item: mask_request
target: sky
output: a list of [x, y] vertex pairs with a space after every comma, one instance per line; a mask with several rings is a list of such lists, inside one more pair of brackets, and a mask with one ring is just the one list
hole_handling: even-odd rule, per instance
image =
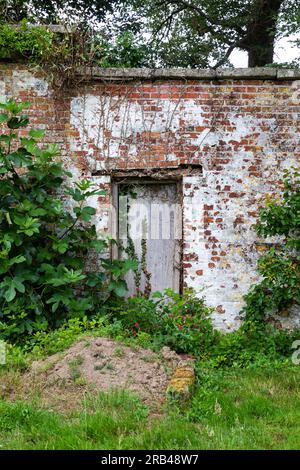
[[[295, 59], [299, 58], [300, 53], [299, 48], [292, 44], [290, 41], [297, 39], [299, 39], [299, 35], [295, 35], [287, 38], [284, 38], [278, 41], [275, 49], [275, 53], [274, 62], [289, 62]], [[242, 68], [247, 67], [247, 53], [243, 51], [235, 50], [230, 57], [230, 61], [235, 68]]]

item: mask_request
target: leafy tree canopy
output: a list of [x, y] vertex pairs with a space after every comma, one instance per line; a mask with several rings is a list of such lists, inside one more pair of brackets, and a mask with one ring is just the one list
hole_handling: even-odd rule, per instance
[[[300, 33], [300, 0], [115, 0], [62, 0], [55, 2], [48, 0], [41, 1], [37, 0], [0, 0], [0, 14], [4, 21], [19, 21], [26, 17], [53, 23], [62, 22], [77, 22], [82, 26], [98, 30], [113, 48], [121, 34], [134, 35], [129, 44], [134, 44], [133, 52], [135, 56], [133, 61], [136, 66], [189, 67], [217, 67], [230, 64], [230, 55], [236, 49], [248, 52], [248, 67], [271, 65], [274, 60], [274, 46], [277, 40], [290, 35]], [[132, 66], [130, 45], [125, 51], [126, 63]], [[131, 36], [121, 36], [126, 43]]]
[[300, 181], [300, 172], [296, 168], [292, 171], [284, 170], [284, 191], [282, 195], [267, 195], [265, 207], [261, 209], [259, 223], [256, 228], [259, 235], [266, 237], [273, 236], [282, 236], [282, 241], [278, 246], [274, 246], [263, 256], [259, 259], [258, 270], [263, 280], [253, 286], [245, 297], [246, 304], [243, 310], [246, 322], [261, 322], [271, 313], [286, 316], [290, 314], [292, 307], [299, 308], [300, 302]]
[[29, 1], [23, 0], [0, 0], [0, 15], [5, 21], [18, 22], [25, 18], [33, 17], [40, 20], [44, 20], [49, 23], [56, 23], [60, 20], [65, 20], [69, 21], [73, 17], [82, 22], [88, 24], [94, 21], [101, 21], [108, 12], [112, 13], [113, 7], [118, 1], [111, 0], [60, 0], [56, 1], [48, 0], [33, 0]]
[[140, 15], [141, 23], [150, 32], [153, 57], [163, 65], [168, 66], [200, 67], [228, 65], [228, 60], [234, 49], [245, 50], [248, 54], [250, 67], [261, 66], [272, 63], [274, 58], [274, 45], [276, 40], [300, 31], [300, 2], [295, 0], [147, 0], [125, 0], [128, 6], [133, 8]]

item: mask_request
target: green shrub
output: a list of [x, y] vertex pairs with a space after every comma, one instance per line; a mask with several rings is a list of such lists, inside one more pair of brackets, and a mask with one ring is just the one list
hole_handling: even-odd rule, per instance
[[147, 48], [143, 45], [138, 45], [132, 32], [128, 31], [124, 31], [117, 36], [115, 43], [114, 43], [98, 35], [94, 38], [94, 47], [98, 45], [95, 61], [102, 67], [114, 67], [119, 68], [142, 67], [147, 66]]
[[170, 289], [166, 289], [163, 294], [158, 292], [154, 293], [151, 299], [141, 296], [133, 297], [129, 298], [125, 301], [113, 306], [109, 309], [109, 314], [111, 318], [119, 320], [132, 336], [136, 336], [142, 332], [151, 334], [153, 342], [157, 345], [166, 345], [178, 352], [193, 354], [207, 354], [207, 352], [217, 339], [218, 334], [213, 328], [211, 318], [212, 309], [206, 306], [203, 298], [198, 298], [192, 290], [186, 289], [182, 295], [174, 292]]
[[300, 331], [279, 330], [270, 325], [265, 326], [263, 325], [259, 329], [256, 322], [247, 323], [246, 329], [243, 325], [239, 330], [229, 333], [219, 335], [219, 340], [210, 351], [209, 366], [216, 368], [232, 367], [247, 368], [254, 366], [265, 366], [269, 364], [282, 363], [289, 361], [291, 356], [293, 341], [300, 338]]
[[49, 31], [44, 27], [29, 27], [26, 21], [22, 21], [17, 28], [5, 23], [0, 24], [0, 58], [17, 59], [29, 59], [32, 61], [39, 61], [40, 58], [50, 53], [53, 39], [53, 33]]
[[46, 74], [47, 80], [52, 86], [60, 88], [75, 83], [77, 79], [78, 67], [97, 65], [103, 67], [141, 67], [146, 65], [147, 59], [147, 51], [145, 46], [137, 44], [133, 34], [128, 31], [122, 31], [114, 41], [108, 40], [102, 33], [96, 32], [89, 28], [83, 29], [79, 26], [61, 25], [63, 32], [56, 33], [47, 28], [47, 24], [40, 26], [32, 26], [26, 19], [15, 25], [4, 23], [0, 21], [0, 59], [5, 59], [17, 61], [25, 61], [36, 66]]
[[176, 351], [179, 352], [197, 355], [206, 355], [217, 339], [218, 333], [214, 329], [212, 324], [211, 315], [213, 309], [208, 307], [205, 303], [205, 299], [197, 297], [193, 290], [189, 289], [185, 290], [182, 295], [174, 292], [170, 289], [166, 289], [164, 295], [156, 294], [160, 300], [159, 305], [163, 321], [163, 325], [162, 332], [164, 336], [164, 343]]
[[254, 321], [260, 324], [266, 317], [270, 313], [282, 314], [287, 315], [292, 306], [300, 306], [300, 216], [300, 172], [286, 170], [284, 174], [284, 191], [281, 197], [268, 197], [266, 205], [260, 212], [260, 220], [256, 228], [259, 235], [266, 236], [280, 236], [284, 238], [280, 247], [272, 247], [267, 254], [260, 258], [258, 265], [258, 270], [262, 277], [262, 281], [252, 287], [245, 297], [246, 304], [242, 312], [246, 323]]
[[[126, 284], [122, 277], [129, 270], [136, 267], [136, 263], [130, 260], [123, 261], [117, 260], [110, 262], [99, 257], [100, 266], [97, 271], [89, 269], [85, 260], [92, 251], [98, 258], [108, 247], [108, 241], [98, 238], [95, 226], [90, 222], [96, 210], [86, 204], [88, 198], [95, 195], [104, 195], [104, 191], [94, 188], [90, 181], [84, 180], [68, 187], [67, 180], [71, 175], [63, 169], [62, 164], [58, 159], [59, 148], [52, 144], [45, 147], [38, 146], [38, 139], [44, 135], [43, 130], [30, 130], [27, 137], [18, 137], [18, 130], [29, 123], [28, 115], [22, 112], [28, 103], [19, 104], [12, 100], [0, 105], [3, 111], [0, 115], [0, 124], [4, 127], [0, 139], [0, 172], [1, 176], [0, 199], [0, 337], [14, 341], [34, 332], [58, 327], [67, 319], [73, 317], [93, 316], [95, 311], [99, 311], [111, 293], [122, 297], [126, 291]], [[72, 201], [72, 208], [68, 211], [63, 201], [64, 197]]]
[[140, 331], [153, 335], [160, 332], [162, 328], [162, 318], [158, 303], [153, 299], [149, 299], [142, 296], [137, 296], [131, 297], [123, 301], [112, 302], [109, 307], [108, 313], [111, 319], [120, 321], [125, 329], [135, 337]]

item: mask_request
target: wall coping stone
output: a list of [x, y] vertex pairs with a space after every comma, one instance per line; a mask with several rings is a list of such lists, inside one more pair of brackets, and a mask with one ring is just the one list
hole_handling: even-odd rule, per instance
[[138, 80], [170, 79], [187, 80], [222, 80], [226, 79], [239, 80], [255, 80], [259, 79], [264, 80], [300, 80], [300, 69], [281, 69], [265, 67], [250, 68], [220, 69], [197, 69], [177, 68], [163, 69], [135, 68], [111, 68], [89, 67], [79, 67], [77, 71], [78, 75], [84, 79], [91, 80], [123, 81]]
[[[163, 68], [159, 69], [141, 68], [103, 68], [94, 66], [90, 67], [85, 66], [83, 67], [78, 67], [76, 73], [80, 80], [89, 81], [99, 80], [102, 81], [125, 81], [148, 80], [154, 80], [158, 79], [163, 80], [175, 79], [180, 80], [204, 80], [208, 81], [233, 80], [242, 80], [246, 81], [257, 80], [264, 80], [277, 81], [275, 80], [291, 81], [300, 80], [300, 69], [286, 69], [265, 67], [247, 68], [199, 69], [177, 68]], [[22, 61], [18, 61], [6, 59], [0, 59], [0, 65], [8, 65], [27, 66], [30, 71], [30, 66]]]

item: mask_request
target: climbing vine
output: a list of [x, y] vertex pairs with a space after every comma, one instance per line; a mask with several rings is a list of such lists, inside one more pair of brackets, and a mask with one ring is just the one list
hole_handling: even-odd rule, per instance
[[144, 297], [149, 298], [152, 289], [151, 282], [151, 274], [148, 270], [147, 265], [147, 221], [144, 219], [142, 222], [142, 229], [141, 250], [141, 268], [143, 275], [144, 273], [145, 280]]
[[[141, 295], [149, 299], [152, 290], [151, 281], [151, 274], [148, 269], [147, 264], [147, 223], [146, 219], [142, 219], [142, 224], [141, 251], [141, 256], [140, 259], [136, 251], [135, 245], [130, 233], [130, 223], [128, 223], [127, 217], [130, 207], [130, 199], [136, 199], [136, 195], [133, 185], [123, 185], [120, 189], [119, 194], [130, 197], [127, 198], [126, 210], [126, 214], [120, 214], [119, 216], [123, 218], [121, 224], [122, 222], [126, 224], [126, 237], [127, 241], [126, 248], [122, 247], [129, 259], [137, 263], [137, 265], [140, 267], [133, 272], [135, 289], [137, 297]], [[144, 279], [144, 287], [143, 291], [141, 290], [142, 274]]]
[[[125, 252], [128, 256], [128, 258], [133, 260], [137, 262], [139, 265], [139, 259], [136, 253], [134, 243], [132, 239], [128, 233], [127, 238], [127, 247], [125, 248]], [[135, 286], [137, 294], [139, 295], [140, 291], [141, 281], [141, 273], [139, 269], [138, 269], [133, 273]]]
[[278, 236], [284, 238], [278, 247], [273, 247], [263, 256], [258, 260], [258, 270], [262, 277], [262, 281], [253, 286], [245, 297], [246, 305], [243, 310], [246, 323], [250, 321], [261, 322], [266, 319], [267, 315], [272, 313], [287, 316], [292, 306], [300, 306], [300, 173], [295, 169], [291, 171], [285, 170], [284, 175], [284, 191], [282, 196], [272, 196], [267, 198], [265, 206], [260, 213], [260, 219], [256, 229], [258, 234], [265, 237]]
[[145, 47], [136, 45], [133, 34], [129, 32], [122, 32], [116, 40], [115, 44], [105, 38], [103, 34], [98, 33], [88, 28], [82, 29], [76, 24], [71, 26], [67, 24], [53, 25], [31, 25], [26, 19], [17, 24], [0, 23], [0, 59], [29, 62], [33, 67], [37, 67], [47, 75], [47, 81], [56, 89], [80, 83], [79, 71], [93, 66], [108, 67], [140, 67], [144, 65], [146, 52]]

